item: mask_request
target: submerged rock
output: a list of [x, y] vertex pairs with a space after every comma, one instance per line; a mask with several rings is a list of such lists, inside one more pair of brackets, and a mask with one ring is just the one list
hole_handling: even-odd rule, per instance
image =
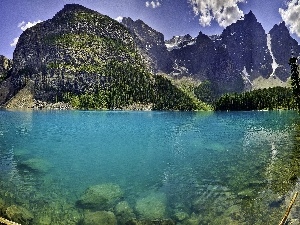
[[29, 170], [40, 173], [44, 173], [48, 172], [50, 168], [51, 168], [50, 163], [43, 159], [37, 158], [32, 158], [30, 159], [29, 159], [20, 163], [19, 166], [19, 167], [28, 169]]
[[138, 199], [136, 203], [136, 211], [137, 211], [141, 218], [146, 219], [152, 220], [157, 219], [162, 219], [165, 217], [166, 211], [166, 196], [162, 193], [153, 193], [144, 198]]
[[76, 203], [77, 206], [81, 208], [91, 209], [96, 210], [108, 210], [114, 207], [119, 200], [123, 197], [123, 193], [120, 187], [119, 186], [114, 184], [108, 183], [109, 184], [105, 184], [97, 185], [89, 187]]
[[86, 211], [84, 215], [83, 225], [97, 225], [95, 224], [104, 225], [117, 225], [117, 221], [115, 216], [114, 213], [106, 211], [98, 211], [94, 212]]
[[250, 189], [246, 189], [242, 190], [242, 191], [238, 193], [238, 197], [243, 198], [241, 199], [245, 199], [249, 198], [250, 199], [255, 197], [255, 193], [254, 190]]
[[174, 213], [174, 218], [178, 221], [182, 221], [190, 217], [189, 216], [186, 212], [180, 211], [178, 211]]
[[23, 207], [15, 205], [10, 205], [6, 210], [6, 215], [8, 218], [9, 219], [15, 222], [23, 224], [23, 225], [32, 224], [32, 222], [34, 217], [32, 213], [30, 211]]
[[115, 208], [115, 214], [117, 218], [119, 224], [123, 225], [124, 224], [129, 221], [133, 219], [135, 219], [135, 214], [133, 213], [133, 209], [129, 206], [128, 202], [124, 201], [122, 201], [117, 204]]
[[48, 215], [41, 215], [43, 216], [39, 216], [36, 220], [36, 223], [40, 225], [50, 225], [52, 224], [52, 220], [50, 216]]
[[187, 219], [187, 221], [183, 224], [190, 225], [198, 225], [202, 223], [200, 223], [200, 219], [199, 215], [197, 215], [193, 213], [189, 219]]

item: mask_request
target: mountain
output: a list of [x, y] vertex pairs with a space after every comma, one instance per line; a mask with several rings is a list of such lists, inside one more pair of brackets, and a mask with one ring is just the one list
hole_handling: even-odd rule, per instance
[[[285, 23], [275, 25], [268, 34], [251, 11], [238, 21], [226, 27], [220, 35], [209, 36], [201, 32], [194, 38], [189, 35], [177, 36], [165, 41], [163, 34], [155, 30], [140, 20], [134, 21], [130, 18], [126, 18], [120, 23], [106, 16], [77, 4], [68, 4], [52, 18], [24, 31], [20, 37], [13, 56], [13, 62], [0, 57], [0, 105], [8, 101], [20, 90], [30, 84], [29, 90], [33, 90], [34, 99], [48, 102], [69, 101], [81, 108], [107, 108], [111, 109], [124, 108], [134, 105], [151, 105], [150, 108], [163, 109], [195, 109], [199, 104], [191, 94], [175, 86], [176, 82], [170, 81], [169, 77], [175, 80], [184, 76], [192, 78], [198, 81], [207, 81], [205, 87], [209, 84], [213, 94], [218, 96], [228, 92], [241, 92], [261, 87], [286, 86], [290, 77], [288, 61], [293, 51], [296, 56], [300, 53], [300, 48], [296, 40], [291, 37]], [[157, 74], [165, 74], [169, 76], [162, 76]]]
[[142, 65], [137, 59], [137, 54], [134, 49], [134, 44], [133, 39], [129, 32], [122, 25], [108, 17], [79, 5], [68, 4], [50, 20], [38, 24], [31, 29], [24, 31], [20, 37], [13, 56], [13, 63], [12, 74], [15, 87], [22, 87], [28, 79], [33, 80], [41, 91], [38, 95], [42, 95], [44, 90], [48, 89], [47, 94], [50, 99], [62, 88], [66, 91], [71, 91], [75, 93], [81, 93], [98, 85], [101, 79], [95, 75], [100, 73], [106, 61], [115, 62], [121, 62]]
[[[188, 76], [200, 80], [207, 80], [211, 83], [214, 90], [218, 95], [228, 92], [240, 92], [261, 87], [282, 86], [287, 86], [287, 80], [290, 76], [290, 69], [288, 63], [292, 50], [297, 56], [300, 52], [298, 42], [291, 37], [287, 28], [284, 23], [276, 26], [267, 34], [251, 10], [250, 12], [241, 19], [225, 28], [220, 35], [208, 36], [200, 32], [198, 36], [193, 39], [190, 35], [180, 36], [176, 36], [169, 40], [165, 40], [165, 44], [170, 53], [169, 56], [172, 61], [172, 71], [166, 70], [161, 71], [169, 74], [174, 77]], [[167, 54], [163, 54], [162, 57], [167, 57]], [[160, 58], [157, 54], [155, 58]]]
[[[69, 101], [81, 108], [98, 108], [119, 109], [141, 104], [156, 109], [172, 109], [187, 110], [196, 109], [198, 102], [176, 87], [164, 77], [152, 75], [149, 70], [149, 66], [143, 59], [143, 51], [137, 50], [147, 43], [146, 50], [151, 53], [151, 57], [155, 57], [158, 50], [160, 56], [168, 52], [164, 44], [164, 37], [154, 32], [152, 36], [148, 38], [143, 32], [144, 24], [139, 21], [135, 22], [141, 29], [134, 34], [122, 24], [106, 16], [77, 4], [68, 4], [51, 19], [40, 23], [24, 31], [20, 37], [13, 55], [13, 65], [9, 76], [0, 86], [0, 105], [14, 97], [19, 90], [26, 89], [26, 93], [31, 89], [35, 100], [51, 102], [62, 101]], [[165, 61], [157, 59], [156, 65], [166, 70]], [[141, 43], [136, 44], [136, 38], [140, 39]], [[163, 101], [166, 96], [170, 102]], [[156, 44], [151, 45], [153, 38]]]
[[[173, 56], [173, 74], [180, 75], [188, 75], [201, 80], [209, 80], [214, 88], [216, 93], [220, 94], [228, 92], [239, 92], [251, 88], [252, 81], [260, 76], [266, 78], [272, 73], [272, 58], [267, 45], [267, 36], [262, 26], [257, 20], [251, 10], [242, 20], [239, 20], [226, 28], [220, 36], [216, 35], [210, 37], [200, 32], [194, 41], [186, 42], [187, 44], [172, 49], [171, 52]], [[176, 68], [185, 68], [185, 73], [179, 70]], [[169, 46], [171, 41], [167, 41], [165, 45]]]

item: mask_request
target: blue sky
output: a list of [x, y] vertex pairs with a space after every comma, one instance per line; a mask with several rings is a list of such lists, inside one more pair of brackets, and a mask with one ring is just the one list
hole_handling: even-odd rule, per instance
[[114, 19], [124, 17], [130, 17], [135, 20], [140, 19], [158, 31], [164, 34], [166, 39], [170, 39], [172, 36], [189, 34], [195, 37], [201, 31], [206, 34], [220, 34], [224, 28], [232, 23], [245, 14], [252, 10], [267, 32], [276, 24], [285, 21], [294, 37], [299, 41], [297, 34], [300, 36], [300, 0], [50, 0], [1, 0], [0, 15], [1, 15], [0, 26], [0, 55], [4, 55], [9, 58], [12, 58], [17, 39], [23, 31], [37, 22], [46, 20], [51, 18], [66, 4], [77, 3], [109, 16]]

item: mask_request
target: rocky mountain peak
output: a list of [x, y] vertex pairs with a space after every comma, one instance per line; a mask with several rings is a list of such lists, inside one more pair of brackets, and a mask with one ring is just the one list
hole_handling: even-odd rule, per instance
[[286, 26], [284, 21], [282, 22], [278, 25], [277, 24], [273, 26], [273, 27], [270, 31], [269, 33], [272, 34], [278, 33], [279, 34], [286, 37], [289, 36], [290, 36], [290, 34], [288, 28]]
[[251, 9], [248, 14], [245, 14], [244, 19], [245, 21], [250, 22], [257, 22], [257, 18], [256, 17], [252, 11]]
[[153, 42], [153, 39], [158, 45], [164, 44], [164, 35], [161, 33], [155, 30], [139, 19], [135, 21], [134, 21], [130, 18], [123, 17], [122, 24], [124, 24], [127, 28], [133, 32], [141, 39], [148, 42]]
[[207, 35], [203, 33], [202, 34], [201, 30], [196, 38], [196, 43], [199, 44], [203, 43], [212, 42], [211, 38]]
[[65, 5], [64, 5], [63, 9], [62, 9], [56, 13], [54, 17], [58, 17], [63, 16], [68, 14], [72, 14], [80, 12], [93, 13], [100, 14], [100, 13], [91, 9], [85, 7], [79, 4], [67, 4]]
[[78, 4], [72, 3], [74, 4], [67, 4], [63, 7], [62, 11], [72, 11], [81, 10], [88, 11], [92, 11], [92, 10], [85, 7], [79, 4]]

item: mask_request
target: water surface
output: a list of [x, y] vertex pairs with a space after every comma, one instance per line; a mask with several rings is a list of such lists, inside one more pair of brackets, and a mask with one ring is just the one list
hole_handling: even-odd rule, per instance
[[[290, 195], [295, 191], [299, 173], [298, 116], [294, 111], [259, 112], [133, 112], [123, 111], [119, 112], [79, 111], [0, 111], [0, 197], [9, 204], [23, 205], [36, 215], [45, 214], [52, 220], [51, 224], [76, 224], [84, 212], [76, 206], [76, 202], [88, 187], [99, 184], [112, 183], [120, 186], [124, 193], [124, 201], [128, 202], [138, 219], [146, 219], [136, 209], [137, 201], [148, 196], [163, 196], [166, 211], [163, 219], [169, 218], [181, 224], [278, 224], [283, 214]], [[28, 161], [33, 166], [28, 168]]]

